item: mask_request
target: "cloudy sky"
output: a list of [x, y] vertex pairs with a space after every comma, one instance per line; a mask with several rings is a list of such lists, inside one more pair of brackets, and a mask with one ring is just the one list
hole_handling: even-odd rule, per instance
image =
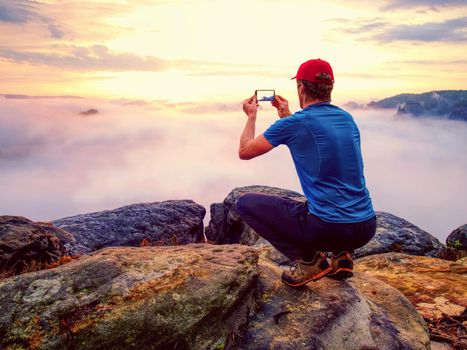
[[[264, 184], [301, 191], [287, 148], [280, 147], [258, 159], [243, 162], [237, 157], [238, 140], [246, 118], [241, 112], [241, 101], [259, 88], [272, 89], [289, 99], [292, 110], [297, 110], [295, 83], [291, 79], [302, 61], [318, 57], [331, 61], [337, 78], [332, 100], [338, 104], [352, 100], [363, 103], [404, 92], [423, 92], [441, 89], [465, 89], [467, 78], [467, 5], [461, 0], [311, 1], [157, 1], [143, 0], [121, 1], [60, 1], [0, 0], [0, 214], [24, 215], [34, 220], [51, 220], [80, 213], [114, 208], [132, 203], [191, 198], [208, 208], [210, 203], [222, 201], [232, 188], [252, 184]], [[391, 111], [352, 111], [361, 130], [367, 182], [375, 208], [403, 217], [443, 240], [455, 227], [467, 223], [465, 181], [467, 177], [467, 123], [445, 120], [400, 118]], [[257, 129], [260, 133], [277, 118], [271, 106], [263, 105], [260, 111]], [[79, 114], [91, 108], [99, 110], [94, 116]]]
[[278, 1], [274, 0], [240, 1], [204, 0], [190, 1], [160, 0], [102, 1], [0, 0], [0, 71], [2, 75], [1, 93], [21, 93], [31, 95], [68, 95], [157, 99], [176, 101], [214, 100], [219, 101], [242, 99], [257, 88], [274, 88], [285, 95], [295, 95], [294, 86], [289, 78], [294, 76], [299, 64], [310, 58], [320, 57], [331, 62], [336, 74], [335, 101], [362, 100], [384, 97], [403, 92], [422, 92], [428, 89], [462, 89], [467, 78], [467, 3], [462, 0], [382, 0], [378, 1], [346, 0], [315, 1], [311, 0]]

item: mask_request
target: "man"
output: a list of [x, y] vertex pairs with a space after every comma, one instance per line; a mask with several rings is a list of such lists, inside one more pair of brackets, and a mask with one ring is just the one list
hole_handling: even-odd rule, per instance
[[[240, 140], [239, 158], [250, 159], [261, 155], [284, 143], [290, 151], [307, 202], [299, 202], [288, 198], [257, 193], [246, 193], [239, 197], [236, 203], [236, 210], [249, 226], [295, 263], [288, 270], [283, 272], [282, 281], [291, 287], [298, 287], [326, 276], [341, 279], [353, 276], [353, 263], [351, 255], [355, 249], [364, 245], [374, 236], [376, 229], [376, 219], [371, 200], [364, 178], [359, 129], [349, 113], [330, 103], [334, 80], [333, 72], [329, 63], [320, 59], [313, 59], [302, 64], [296, 73], [297, 89], [301, 110], [293, 114], [289, 110], [288, 101], [277, 94], [273, 103], [280, 118], [261, 135], [255, 138], [255, 124], [258, 104], [255, 95], [244, 101], [243, 110], [248, 118]], [[333, 252], [330, 265], [324, 252]]]

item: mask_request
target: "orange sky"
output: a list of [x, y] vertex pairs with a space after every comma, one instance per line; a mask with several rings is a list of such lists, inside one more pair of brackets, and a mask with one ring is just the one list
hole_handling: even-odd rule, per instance
[[341, 102], [355, 100], [363, 102], [404, 92], [421, 92], [439, 89], [466, 89], [467, 76], [467, 2], [460, 0], [418, 0], [354, 1], [334, 0], [325, 2], [304, 0], [288, 1], [162, 1], [153, 0], [111, 1], [58, 1], [0, 0], [0, 70], [2, 78], [0, 93], [38, 95], [67, 95], [173, 101], [238, 101], [248, 97], [256, 88], [271, 88], [292, 100], [296, 97], [295, 86], [290, 79], [303, 61], [318, 57], [328, 60], [333, 66], [336, 78], [334, 101]]

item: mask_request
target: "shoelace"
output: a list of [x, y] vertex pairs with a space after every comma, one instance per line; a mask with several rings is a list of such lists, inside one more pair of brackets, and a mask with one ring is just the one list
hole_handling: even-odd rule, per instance
[[297, 269], [300, 274], [302, 274], [302, 271], [299, 263], [298, 260], [294, 260], [296, 261], [291, 265], [289, 269], [292, 274], [295, 274]]

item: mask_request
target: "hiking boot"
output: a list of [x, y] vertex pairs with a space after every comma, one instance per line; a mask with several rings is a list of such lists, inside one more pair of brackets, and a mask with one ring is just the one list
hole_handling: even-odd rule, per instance
[[333, 255], [331, 259], [331, 266], [332, 270], [327, 276], [331, 278], [338, 279], [344, 279], [349, 278], [353, 276], [353, 264], [352, 255], [347, 251], [343, 251], [337, 255]]
[[298, 287], [303, 285], [311, 281], [315, 281], [323, 277], [332, 270], [326, 258], [326, 255], [322, 252], [317, 252], [312, 262], [306, 262], [302, 260], [298, 259], [295, 262], [290, 268], [289, 271], [283, 271], [282, 276], [282, 281], [286, 284], [292, 287]]

